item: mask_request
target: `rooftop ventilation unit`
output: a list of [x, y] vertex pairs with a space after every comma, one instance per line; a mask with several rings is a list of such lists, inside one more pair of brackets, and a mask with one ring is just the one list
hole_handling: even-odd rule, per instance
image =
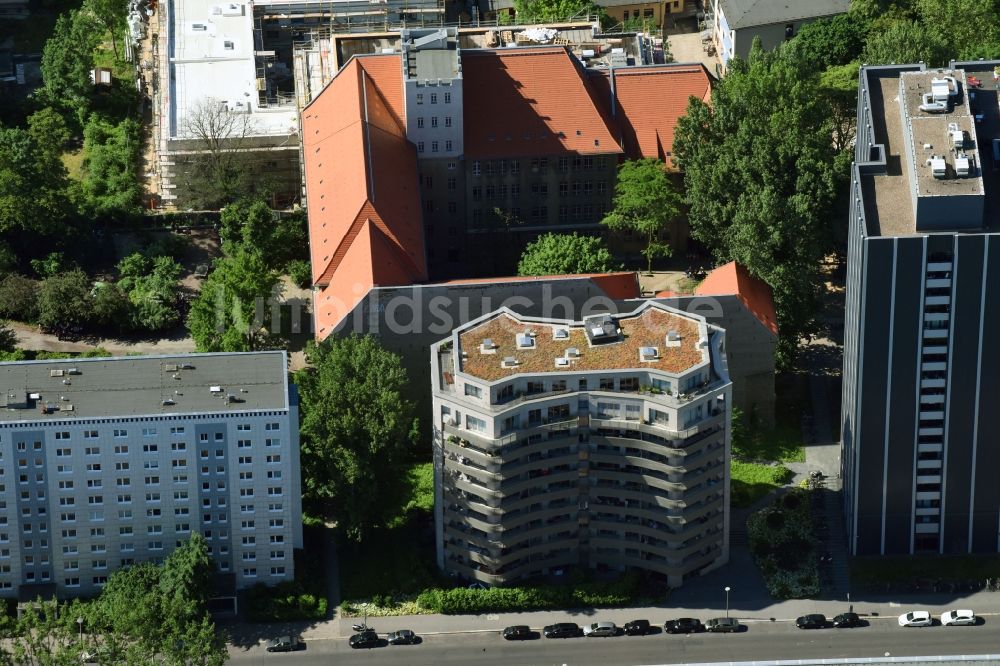
[[954, 148], [959, 150], [964, 147], [965, 139], [964, 132], [959, 127], [957, 123], [948, 123], [948, 134], [951, 142]]
[[75, 368], [70, 368], [65, 372], [69, 375], [80, 375], [81, 373], [79, 369], [74, 367]]
[[179, 366], [175, 364], [165, 364], [163, 369], [167, 372], [176, 372], [179, 368]]
[[939, 179], [944, 179], [947, 174], [947, 165], [943, 156], [933, 155], [926, 161], [926, 165], [930, 166], [934, 178]]
[[933, 78], [931, 82], [931, 94], [934, 101], [947, 103], [949, 99], [958, 96], [958, 85], [956, 79], [951, 76], [946, 76], [941, 78]]
[[54, 370], [50, 370], [49, 375], [51, 377], [61, 377], [65, 374], [63, 369], [52, 369]]
[[960, 177], [969, 177], [972, 172], [972, 166], [971, 159], [966, 153], [959, 153], [955, 161], [955, 166], [956, 174]]
[[530, 333], [526, 332], [527, 333], [520, 333], [516, 335], [517, 347], [520, 348], [534, 348], [534, 340]]
[[514, 357], [505, 357], [502, 361], [501, 368], [512, 368], [517, 366], [519, 361]]
[[564, 368], [570, 366], [570, 361], [568, 358], [558, 357], [555, 360], [555, 366], [558, 368]]
[[648, 362], [655, 361], [659, 358], [658, 351], [656, 347], [651, 347], [647, 346], [640, 348], [639, 353], [640, 361]]
[[948, 101], [941, 101], [935, 100], [932, 93], [925, 93], [922, 97], [922, 102], [919, 106], [919, 110], [929, 113], [946, 113], [949, 109]]
[[169, 398], [167, 399], [162, 400], [161, 405], [163, 406], [167, 406], [174, 405], [175, 401]]
[[553, 334], [555, 339], [559, 340], [562, 339], [568, 339], [569, 335], [569, 331], [564, 328], [555, 328]]
[[670, 347], [679, 347], [681, 343], [681, 337], [678, 331], [673, 329], [668, 331], [665, 337], [665, 346]]
[[181, 364], [180, 369], [185, 370], [194, 370], [195, 368], [194, 364], [188, 363], [185, 363]]
[[492, 354], [496, 353], [497, 346], [491, 338], [488, 338], [483, 340], [480, 346], [480, 352], [484, 354]]
[[211, 393], [216, 394], [221, 394], [223, 390], [221, 386], [210, 386], [209, 389]]
[[580, 358], [580, 353], [579, 349], [575, 347], [570, 347], [572, 348], [567, 348], [565, 355], [567, 359]]

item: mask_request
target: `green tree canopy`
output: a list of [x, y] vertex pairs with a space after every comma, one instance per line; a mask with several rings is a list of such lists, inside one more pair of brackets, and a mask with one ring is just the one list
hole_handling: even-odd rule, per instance
[[94, 51], [101, 41], [101, 31], [94, 17], [89, 11], [71, 10], [59, 15], [51, 36], [47, 41], [43, 50], [41, 69], [43, 80], [42, 96], [50, 105], [73, 113], [76, 121], [82, 124], [93, 92], [93, 85], [90, 74], [94, 66]]
[[834, 221], [834, 204], [838, 189], [844, 186], [837, 176], [829, 110], [821, 95], [816, 95], [817, 77], [808, 78], [780, 52], [764, 52], [755, 44], [748, 61], [732, 60], [729, 72], [713, 90], [711, 104], [692, 99], [678, 125], [674, 141], [674, 154], [684, 172], [692, 235], [707, 245], [719, 261], [737, 260], [773, 289], [781, 332], [780, 361], [789, 362], [801, 336], [813, 331], [818, 285], [817, 273], [821, 260], [833, 249], [830, 228]]
[[51, 234], [61, 229], [61, 224], [70, 212], [69, 200], [66, 195], [67, 182], [65, 169], [56, 152], [45, 148], [37, 142], [29, 130], [0, 128], [0, 233], [15, 232], [26, 232], [34, 234]]
[[42, 150], [51, 151], [55, 157], [58, 157], [71, 137], [71, 133], [62, 115], [50, 107], [44, 107], [28, 117], [29, 134], [34, 141], [36, 146]]
[[178, 324], [179, 314], [177, 309], [178, 279], [183, 269], [175, 260], [168, 256], [150, 258], [140, 253], [133, 253], [122, 260], [118, 266], [120, 277], [117, 287], [127, 296], [131, 306], [131, 322], [133, 327], [153, 331], [162, 330]]
[[93, 217], [113, 217], [138, 212], [141, 196], [141, 188], [138, 181], [137, 166], [138, 153], [141, 147], [140, 128], [135, 120], [128, 118], [115, 125], [94, 114], [87, 123], [84, 130], [84, 159], [82, 167], [82, 179], [79, 186], [81, 196], [81, 208]]
[[864, 44], [864, 23], [856, 13], [846, 13], [808, 23], [800, 27], [798, 33], [786, 47], [792, 55], [814, 69], [846, 64], [860, 57]]
[[39, 315], [38, 322], [44, 330], [58, 330], [70, 327], [83, 327], [90, 321], [92, 306], [91, 285], [87, 275], [80, 270], [74, 270], [46, 278], [42, 283], [39, 291], [38, 302]]
[[916, 21], [899, 20], [891, 22], [884, 30], [871, 30], [862, 57], [862, 62], [869, 65], [884, 64], [908, 64], [922, 61], [930, 66], [943, 66], [953, 54], [949, 52], [949, 47], [936, 33], [931, 31], [923, 24]]
[[1000, 3], [996, 0], [917, 0], [916, 6], [922, 23], [926, 28], [927, 33], [946, 46], [948, 53], [947, 60], [954, 59], [958, 60], [993, 59], [1000, 57]]
[[405, 462], [412, 458], [418, 434], [413, 402], [406, 396], [412, 391], [399, 357], [383, 348], [372, 336], [354, 336], [343, 338], [331, 337], [319, 344], [306, 348], [310, 367], [295, 374], [295, 381], [300, 391], [301, 411], [303, 498], [314, 512], [334, 518], [349, 537], [359, 541], [370, 530], [392, 519], [397, 507], [383, 500], [399, 482]]
[[646, 240], [646, 247], [641, 251], [647, 260], [647, 271], [651, 271], [653, 258], [670, 256], [670, 246], [659, 240], [666, 231], [671, 221], [678, 215], [681, 198], [666, 172], [663, 161], [651, 159], [628, 160], [619, 166], [614, 201], [614, 209], [605, 216], [601, 223], [613, 231], [619, 232], [630, 230]]
[[580, 236], [575, 232], [571, 234], [544, 234], [527, 246], [518, 265], [518, 276], [536, 276], [566, 274], [605, 273], [615, 271], [620, 267], [613, 259], [603, 240], [599, 237], [589, 236]]
[[276, 272], [270, 269], [259, 252], [240, 247], [235, 255], [216, 260], [213, 271], [205, 281], [198, 297], [192, 304], [187, 325], [199, 351], [252, 351], [274, 347], [277, 343], [277, 331], [271, 331], [272, 298], [276, 295], [279, 282]]
[[23, 322], [32, 322], [38, 317], [38, 304], [39, 282], [18, 274], [12, 273], [5, 276], [0, 282], [0, 316]]
[[518, 21], [525, 22], [548, 22], [565, 21], [572, 18], [579, 18], [588, 16], [603, 16], [605, 11], [591, 0], [514, 0], [514, 8]]
[[260, 253], [271, 269], [283, 270], [291, 260], [304, 259], [308, 256], [308, 235], [305, 216], [300, 213], [283, 214], [271, 210], [266, 201], [259, 199], [243, 199], [224, 207], [220, 215], [220, 234], [225, 251], [233, 255], [241, 244]]

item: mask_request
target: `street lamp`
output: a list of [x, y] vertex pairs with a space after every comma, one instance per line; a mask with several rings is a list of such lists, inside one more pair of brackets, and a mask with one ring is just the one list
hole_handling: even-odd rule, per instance
[[79, 627], [80, 644], [82, 644], [83, 640], [83, 625], [84, 621], [83, 617], [77, 617], [76, 621]]
[[728, 586], [727, 585], [724, 589], [726, 593], [726, 617], [728, 620], [729, 616], [729, 594], [731, 590], [732, 589]]

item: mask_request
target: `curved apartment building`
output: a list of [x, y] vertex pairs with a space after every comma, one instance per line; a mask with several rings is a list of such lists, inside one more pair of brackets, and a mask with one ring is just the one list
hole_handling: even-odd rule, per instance
[[574, 566], [618, 570], [636, 568], [660, 574], [673, 586], [728, 561], [728, 528], [731, 385], [725, 364], [724, 331], [697, 317], [648, 301], [632, 313], [590, 317], [578, 322], [520, 316], [505, 308], [469, 322], [432, 347], [432, 364], [437, 555], [439, 567], [453, 575], [497, 585]]

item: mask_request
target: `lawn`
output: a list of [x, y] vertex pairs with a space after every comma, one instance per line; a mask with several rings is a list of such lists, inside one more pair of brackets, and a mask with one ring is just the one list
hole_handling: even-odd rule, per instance
[[63, 164], [67, 168], [68, 176], [73, 180], [80, 181], [82, 178], [82, 165], [84, 158], [82, 147], [78, 149], [64, 152], [60, 158]]
[[731, 506], [735, 508], [741, 508], [750, 506], [771, 491], [784, 485], [794, 475], [791, 471], [782, 465], [771, 465], [745, 462], [733, 459], [731, 463]]
[[850, 571], [852, 584], [859, 585], [900, 582], [913, 582], [925, 580], [963, 581], [967, 580], [984, 581], [988, 578], [1000, 578], [1000, 555], [968, 555], [955, 557], [925, 556], [862, 558], [852, 558], [850, 562]]

